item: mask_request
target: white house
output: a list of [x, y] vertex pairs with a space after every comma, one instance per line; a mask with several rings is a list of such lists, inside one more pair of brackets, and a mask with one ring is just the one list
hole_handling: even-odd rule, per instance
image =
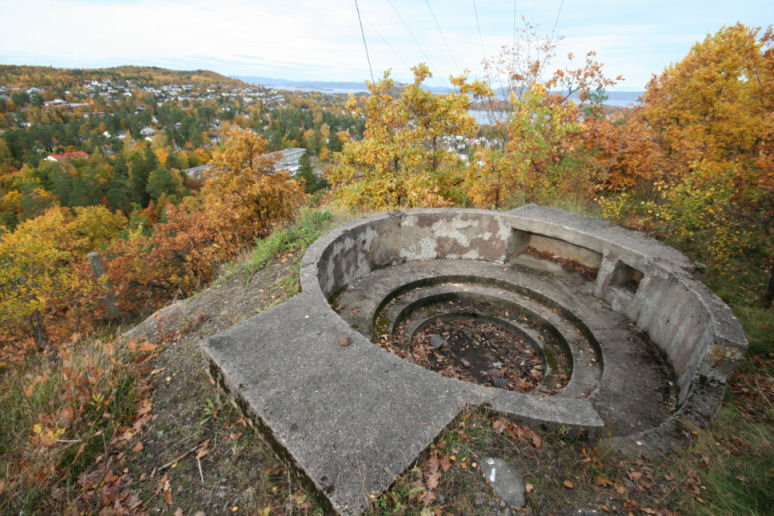
[[275, 171], [284, 170], [288, 170], [291, 174], [295, 174], [299, 168], [299, 159], [306, 153], [306, 149], [302, 148], [287, 148], [270, 154], [271, 157], [279, 153], [280, 159], [274, 166]]

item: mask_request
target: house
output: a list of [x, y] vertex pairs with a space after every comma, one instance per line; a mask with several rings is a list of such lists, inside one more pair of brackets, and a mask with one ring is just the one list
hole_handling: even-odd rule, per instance
[[208, 170], [215, 167], [212, 165], [204, 164], [206, 165], [201, 165], [184, 169], [183, 172], [189, 177], [195, 179], [203, 179], [204, 173]]
[[50, 161], [57, 162], [72, 158], [87, 158], [88, 154], [83, 151], [73, 151], [75, 152], [70, 152], [58, 154], [50, 155], [45, 158], [45, 160]]
[[300, 158], [306, 153], [306, 149], [302, 148], [286, 148], [268, 155], [271, 156], [280, 155], [280, 159], [274, 166], [275, 171], [286, 170], [293, 174], [294, 174], [298, 171]]

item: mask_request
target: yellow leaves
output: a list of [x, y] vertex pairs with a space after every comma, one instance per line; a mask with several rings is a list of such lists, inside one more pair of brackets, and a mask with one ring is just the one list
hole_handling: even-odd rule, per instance
[[[475, 136], [479, 127], [468, 113], [470, 98], [465, 94], [436, 95], [422, 88], [421, 84], [431, 74], [425, 64], [414, 67], [414, 82], [404, 87], [399, 98], [394, 98], [388, 93], [394, 85], [388, 74], [379, 82], [370, 86], [372, 95], [365, 99], [366, 126], [363, 141], [346, 141], [342, 152], [337, 154], [337, 164], [330, 176], [336, 198], [349, 206], [370, 209], [382, 209], [388, 207], [442, 206], [461, 201], [464, 196], [459, 193], [463, 166], [457, 158], [455, 151], [446, 147], [443, 138], [458, 136]], [[480, 84], [469, 86], [462, 76], [454, 80], [455, 85], [465, 92], [479, 93], [483, 91]], [[356, 99], [351, 96], [348, 108], [356, 109]]]
[[43, 448], [49, 448], [55, 444], [56, 440], [60, 438], [65, 433], [65, 428], [54, 425], [53, 428], [49, 428], [39, 423], [33, 424], [32, 435], [30, 435], [30, 439], [34, 444]]

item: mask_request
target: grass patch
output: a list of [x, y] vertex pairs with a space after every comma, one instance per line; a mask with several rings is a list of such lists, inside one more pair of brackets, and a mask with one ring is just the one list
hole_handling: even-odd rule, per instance
[[705, 281], [708, 286], [731, 307], [743, 327], [750, 344], [750, 353], [754, 355], [774, 353], [774, 307], [763, 307], [761, 302], [768, 277], [767, 266], [767, 257], [756, 253], [749, 257], [737, 257], [724, 270], [709, 274]]
[[276, 257], [294, 250], [302, 250], [306, 248], [333, 225], [334, 217], [327, 209], [311, 210], [307, 209], [302, 212], [301, 216], [292, 223], [287, 229], [274, 231], [271, 235], [264, 239], [257, 240], [255, 248], [245, 264], [245, 271], [250, 275], [262, 269]]
[[706, 488], [705, 496], [706, 502], [697, 506], [698, 513], [710, 515], [771, 514], [774, 503], [774, 429], [770, 421], [766, 423], [749, 422], [732, 406], [728, 406], [721, 411], [713, 429], [700, 435], [693, 449], [694, 453], [700, 455], [705, 462], [704, 467], [699, 469], [703, 484]]

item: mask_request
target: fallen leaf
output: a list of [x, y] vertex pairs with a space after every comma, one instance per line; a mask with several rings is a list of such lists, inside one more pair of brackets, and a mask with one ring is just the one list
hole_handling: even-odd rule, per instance
[[530, 431], [530, 435], [533, 445], [536, 449], [540, 449], [542, 442], [540, 437], [537, 433]]
[[339, 336], [338, 339], [342, 347], [346, 347], [350, 345], [351, 343], [351, 338], [348, 336]]
[[605, 487], [611, 484], [611, 482], [608, 477], [604, 474], [601, 474], [596, 477], [596, 482], [599, 486], [604, 487]]
[[442, 472], [445, 472], [449, 470], [451, 466], [451, 461], [449, 456], [445, 454], [444, 454], [440, 457], [439, 461], [440, 467]]
[[59, 418], [65, 427], [69, 426], [72, 422], [74, 413], [72, 406], [68, 405], [64, 407], [59, 411]]
[[209, 439], [200, 445], [196, 452], [196, 459], [200, 459], [210, 453], [209, 444], [210, 444], [210, 440]]
[[83, 452], [85, 448], [86, 443], [82, 443], [79, 447], [77, 451], [75, 456], [71, 462], [71, 464], [75, 464], [75, 463], [78, 458]]
[[503, 433], [502, 432], [506, 429], [508, 423], [505, 419], [499, 418], [501, 419], [497, 419], [493, 424], [492, 427], [496, 432], [498, 435]]
[[144, 353], [150, 352], [156, 349], [156, 345], [150, 342], [147, 341], [142, 344], [138, 348], [140, 352], [146, 352]]
[[529, 483], [525, 483], [525, 492], [527, 493], [531, 493], [534, 489], [534, 488], [533, 484]]
[[36, 384], [29, 384], [31, 385], [23, 386], [23, 392], [25, 396], [25, 397], [29, 398], [32, 396], [35, 385]]
[[575, 485], [569, 480], [565, 480], [563, 483], [564, 487], [571, 489], [575, 489]]
[[152, 409], [152, 401], [148, 398], [146, 398], [141, 401], [139, 406], [137, 409], [136, 413], [139, 418], [145, 415], [150, 413]]

